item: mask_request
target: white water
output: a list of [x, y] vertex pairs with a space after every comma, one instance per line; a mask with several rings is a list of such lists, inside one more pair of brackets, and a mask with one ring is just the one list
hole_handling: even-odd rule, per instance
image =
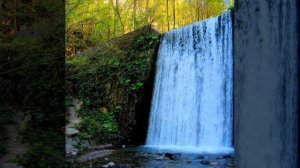
[[191, 25], [167, 32], [162, 39], [160, 46], [158, 58], [154, 93], [152, 103], [146, 146], [162, 149], [189, 151], [194, 151], [202, 153], [221, 153], [232, 152], [232, 139], [233, 111], [232, 106], [233, 65], [232, 18], [230, 12], [226, 12], [219, 17], [209, 19], [195, 23]]

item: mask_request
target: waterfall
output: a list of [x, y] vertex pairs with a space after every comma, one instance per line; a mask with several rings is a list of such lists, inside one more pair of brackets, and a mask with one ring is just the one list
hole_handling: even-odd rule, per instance
[[212, 18], [205, 20], [165, 33], [161, 41], [158, 56], [156, 77], [149, 124], [146, 146], [164, 149], [170, 149], [187, 150], [212, 153], [217, 152], [232, 151], [232, 140], [233, 110], [232, 97], [233, 77], [232, 18], [231, 13], [228, 11], [218, 17]]

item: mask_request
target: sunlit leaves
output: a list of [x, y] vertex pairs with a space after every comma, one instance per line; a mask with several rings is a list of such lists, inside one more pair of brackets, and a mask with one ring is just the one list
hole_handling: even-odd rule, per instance
[[[225, 5], [224, 0], [181, 0], [169, 1], [169, 13], [167, 17], [166, 8], [166, 0], [137, 0], [136, 9], [136, 19], [134, 19], [134, 0], [68, 0], [66, 3], [66, 16], [67, 38], [73, 35], [74, 31], [82, 32], [83, 36], [82, 42], [90, 41], [94, 45], [117, 37], [146, 25], [152, 25], [152, 27], [162, 32], [168, 31], [167, 18], [173, 26], [173, 15], [175, 12], [175, 28], [180, 27], [209, 17], [218, 15], [224, 11], [228, 6]], [[81, 45], [85, 48], [90, 46], [89, 45]], [[176, 7], [173, 11], [172, 7]], [[171, 4], [175, 2], [175, 5]]]

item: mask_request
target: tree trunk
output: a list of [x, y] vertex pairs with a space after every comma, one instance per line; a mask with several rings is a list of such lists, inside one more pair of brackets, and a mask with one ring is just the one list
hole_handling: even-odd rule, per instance
[[115, 16], [114, 14], [114, 26], [113, 31], [114, 37], [116, 33], [117, 17], [119, 18], [120, 25], [121, 24], [122, 29], [123, 33], [122, 31], [123, 35], [124, 33], [125, 28], [123, 23], [122, 22], [121, 16], [119, 12], [118, 1], [118, 0], [115, 1], [116, 5], [115, 6], [113, 0], [110, 0], [111, 5], [112, 5]]
[[167, 15], [167, 20], [168, 32], [170, 30], [169, 17], [169, 1], [167, 0], [166, 1], [167, 5], [166, 3]]
[[176, 24], [176, 12], [175, 14], [176, 9], [175, 6], [176, 0], [173, 0], [173, 27], [175, 30]]
[[134, 31], [136, 28], [136, 14], [137, 4], [137, 0], [134, 0], [134, 4], [133, 11], [134, 9], [133, 17], [134, 27]]
[[36, 0], [32, 0], [31, 11], [31, 17], [30, 15], [31, 19], [31, 23], [34, 23], [35, 19], [35, 10]]
[[200, 4], [199, 0], [196, 0], [196, 11], [197, 21], [201, 20], [200, 19]]
[[120, 22], [122, 28], [122, 32], [124, 35], [124, 32], [125, 28], [123, 23], [121, 17], [119, 10], [119, 2], [120, 1], [116, 0], [116, 6], [115, 10]]
[[14, 10], [13, 8], [14, 13], [13, 18], [14, 16], [13, 20], [14, 24], [14, 32], [15, 34], [18, 30], [18, 17], [17, 16], [18, 12], [17, 14], [18, 6], [18, 0], [14, 0], [14, 5], [13, 3], [14, 8], [13, 6]]

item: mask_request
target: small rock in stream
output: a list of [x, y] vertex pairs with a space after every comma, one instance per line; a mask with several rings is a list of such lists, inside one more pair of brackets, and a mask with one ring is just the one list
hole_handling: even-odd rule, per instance
[[107, 164], [102, 166], [102, 168], [110, 168], [115, 166], [115, 163], [114, 162], [111, 162], [107, 163]]
[[200, 162], [201, 164], [208, 165], [210, 164], [210, 161], [204, 160]]
[[225, 159], [228, 159], [233, 157], [230, 155], [226, 155], [222, 157]]
[[227, 163], [227, 166], [230, 167], [234, 167], [234, 164], [232, 163]]
[[76, 156], [78, 152], [79, 151], [73, 151], [71, 152], [72, 156]]
[[216, 161], [212, 161], [204, 160], [200, 162], [201, 164], [205, 165], [218, 166], [219, 164], [220, 163]]
[[219, 164], [219, 162], [215, 161], [213, 162], [211, 162], [210, 165], [213, 166], [218, 166]]
[[231, 159], [233, 157], [230, 155], [226, 155], [222, 156], [217, 158], [218, 159]]
[[72, 139], [67, 139], [66, 141], [65, 148], [66, 156], [69, 157], [76, 156], [79, 151], [75, 146], [79, 143], [78, 142]]
[[172, 160], [174, 160], [174, 155], [170, 153], [166, 153], [164, 156]]
[[175, 154], [167, 153], [163, 155], [165, 156], [165, 157], [171, 160], [175, 160], [177, 156], [180, 156], [180, 154]]
[[156, 156], [156, 160], [162, 160], [166, 157], [162, 156], [158, 156], [157, 158]]

